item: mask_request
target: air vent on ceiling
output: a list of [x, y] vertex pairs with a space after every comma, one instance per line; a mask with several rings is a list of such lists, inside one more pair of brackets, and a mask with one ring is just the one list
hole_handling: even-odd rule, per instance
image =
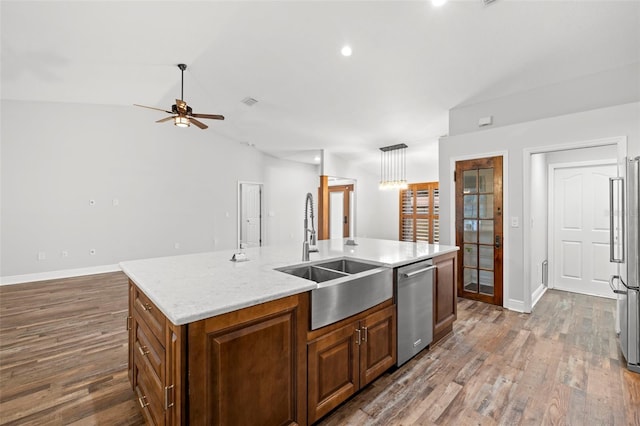
[[252, 106], [258, 102], [256, 99], [249, 97], [245, 97], [241, 102], [248, 106]]

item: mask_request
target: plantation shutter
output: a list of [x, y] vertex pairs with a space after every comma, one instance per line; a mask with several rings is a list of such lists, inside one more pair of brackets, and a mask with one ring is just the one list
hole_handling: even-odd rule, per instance
[[412, 242], [421, 241], [431, 243], [435, 243], [439, 242], [439, 194], [437, 181], [428, 183], [410, 184], [407, 189], [400, 191], [400, 240]]

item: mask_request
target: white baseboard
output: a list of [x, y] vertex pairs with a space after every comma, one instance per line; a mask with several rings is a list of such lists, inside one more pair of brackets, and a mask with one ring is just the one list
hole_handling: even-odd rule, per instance
[[544, 284], [540, 284], [538, 288], [533, 292], [532, 297], [532, 309], [537, 303], [545, 292], [546, 292], [547, 288]]
[[506, 303], [505, 302], [503, 307], [504, 307], [510, 310], [518, 312], [525, 313], [524, 304], [524, 302], [522, 301], [512, 299], [508, 299]]
[[37, 273], [0, 277], [0, 284], [1, 286], [48, 280], [74, 277], [104, 273], [121, 271], [121, 269], [117, 263], [112, 265], [105, 265], [67, 270], [52, 271]]

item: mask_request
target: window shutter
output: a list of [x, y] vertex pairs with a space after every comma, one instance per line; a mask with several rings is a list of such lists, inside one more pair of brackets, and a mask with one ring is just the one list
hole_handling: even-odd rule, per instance
[[435, 243], [439, 243], [439, 191], [437, 181], [428, 183], [410, 184], [407, 189], [400, 191], [400, 240], [413, 242], [420, 241]]

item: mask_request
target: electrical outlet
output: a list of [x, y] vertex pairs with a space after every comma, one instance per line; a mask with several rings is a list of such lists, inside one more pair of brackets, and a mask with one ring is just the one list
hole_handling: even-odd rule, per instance
[[95, 255], [96, 253], [96, 249], [90, 249], [89, 251], [90, 255]]
[[174, 243], [174, 249], [181, 249], [181, 244], [179, 242], [175, 242], [177, 243]]
[[69, 254], [67, 250], [63, 250], [62, 252], [61, 250], [61, 255], [64, 259], [65, 258], [69, 256]]
[[37, 258], [39, 261], [46, 260], [46, 252], [42, 251], [37, 253]]
[[119, 199], [115, 198], [112, 201], [112, 205], [115, 206], [119, 206]]

